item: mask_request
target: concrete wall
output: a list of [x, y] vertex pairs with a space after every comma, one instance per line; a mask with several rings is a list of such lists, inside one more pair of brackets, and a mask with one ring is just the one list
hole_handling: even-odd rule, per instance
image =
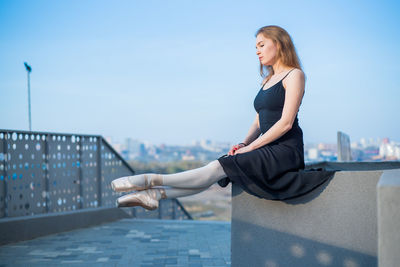
[[[232, 217], [231, 234], [232, 266], [377, 266], [377, 199], [376, 186], [384, 170], [377, 170], [373, 171], [338, 171], [333, 178], [308, 195], [287, 202], [261, 199], [248, 194], [235, 184], [232, 188]], [[351, 169], [357, 169], [357, 163], [353, 163]], [[337, 163], [334, 169], [340, 169], [341, 165]], [[387, 168], [387, 164], [382, 165], [383, 169]], [[348, 163], [343, 168], [350, 168]], [[379, 164], [374, 166], [379, 169]], [[400, 167], [398, 162], [395, 166]]]
[[378, 258], [379, 266], [384, 267], [395, 267], [400, 265], [400, 170], [385, 171], [378, 184]]
[[102, 207], [100, 208], [86, 209], [68, 212], [60, 212], [49, 214], [27, 216], [12, 218], [5, 218], [0, 220], [0, 245], [32, 239], [42, 236], [97, 225], [104, 223], [131, 217], [128, 213], [118, 208], [108, 208]]

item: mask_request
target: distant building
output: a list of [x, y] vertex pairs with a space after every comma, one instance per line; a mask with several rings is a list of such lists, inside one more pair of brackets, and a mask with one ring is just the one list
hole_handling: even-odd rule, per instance
[[379, 156], [384, 159], [387, 160], [399, 160], [400, 158], [400, 144], [396, 144], [395, 142], [389, 142], [391, 141], [387, 138], [383, 138], [382, 142], [379, 147]]
[[125, 141], [125, 148], [127, 152], [127, 156], [126, 159], [131, 160], [140, 157], [142, 149], [141, 147], [142, 143], [138, 140], [130, 138], [126, 138]]
[[316, 161], [318, 159], [319, 155], [319, 153], [317, 152], [319, 152], [317, 148], [312, 148], [308, 150], [308, 158], [313, 161]]
[[346, 134], [340, 131], [338, 131], [337, 134], [337, 160], [339, 161], [343, 161], [347, 162], [352, 160], [350, 141], [350, 137]]

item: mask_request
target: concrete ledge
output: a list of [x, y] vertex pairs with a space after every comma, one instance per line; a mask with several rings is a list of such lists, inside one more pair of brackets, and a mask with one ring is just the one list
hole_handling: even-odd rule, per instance
[[389, 171], [385, 171], [380, 180], [377, 186], [378, 198], [377, 206], [378, 212], [378, 259], [379, 266], [399, 266], [400, 260], [400, 231], [399, 233], [400, 225], [400, 170], [391, 170]]
[[91, 226], [118, 220], [124, 218], [131, 218], [131, 216], [121, 209], [115, 208], [94, 208], [92, 209], [86, 209], [68, 212], [60, 212], [49, 214], [11, 218], [0, 219], [0, 245], [36, 238], [42, 236]]
[[380, 170], [399, 169], [400, 167], [400, 161], [373, 162], [328, 162], [324, 161], [326, 162], [320, 162], [308, 164], [307, 165], [308, 168], [317, 168], [322, 167], [327, 169], [328, 170], [354, 171]]
[[[305, 196], [288, 201], [275, 201], [258, 198], [248, 194], [239, 187], [232, 185], [232, 223], [231, 228], [232, 266], [377, 266], [377, 195], [376, 188], [383, 171], [379, 170], [373, 171], [341, 171], [336, 173], [334, 177], [316, 190]], [[369, 168], [366, 165], [362, 166], [338, 163], [333, 169], [345, 169]], [[383, 169], [387, 168], [391, 164], [384, 164]], [[374, 168], [379, 169], [379, 163]], [[399, 167], [398, 161], [394, 166]]]

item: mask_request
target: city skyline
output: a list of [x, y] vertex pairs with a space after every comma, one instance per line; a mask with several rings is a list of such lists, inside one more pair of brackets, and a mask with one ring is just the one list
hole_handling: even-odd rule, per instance
[[[162, 142], [152, 142], [145, 139], [141, 139], [133, 137], [124, 137], [116, 138], [112, 136], [103, 136], [104, 138], [112, 143], [116, 143], [120, 144], [124, 142], [129, 139], [151, 144], [151, 145], [155, 145], [159, 146], [163, 145], [178, 146], [190, 146], [202, 141], [209, 141], [215, 143], [222, 143], [237, 144], [234, 142], [230, 142], [222, 140], [216, 140], [208, 138], [204, 138], [194, 139], [187, 143], [178, 144]], [[353, 140], [350, 135], [350, 143], [353, 144], [357, 143], [358, 144], [365, 144], [378, 143], [383, 141], [381, 140], [387, 139], [391, 142], [400, 143], [400, 141], [391, 138], [386, 136], [382, 137], [362, 137], [357, 140]], [[326, 144], [335, 145], [337, 144], [337, 140], [333, 140], [332, 142], [305, 142], [304, 145]]]
[[[165, 162], [186, 161], [199, 160], [205, 162], [213, 160], [227, 153], [230, 149], [232, 144], [210, 140], [202, 140], [196, 141], [189, 145], [184, 146], [180, 146], [165, 144], [154, 144], [140, 140], [127, 138], [122, 142], [117, 142], [109, 137], [104, 138], [110, 143], [119, 154], [127, 160], [136, 160], [142, 162]], [[400, 161], [400, 142], [394, 141], [387, 138], [376, 138], [362, 139], [348, 143], [345, 142], [346, 137], [341, 132], [341, 149], [338, 148], [339, 144], [320, 143], [308, 144], [304, 144], [304, 158], [306, 164], [325, 161], [333, 162], [340, 161], [355, 161], [359, 162], [372, 161]]]
[[267, 25], [280, 25], [291, 34], [307, 77], [305, 97], [299, 111], [299, 124], [303, 130], [305, 143], [336, 143], [336, 131], [342, 131], [355, 140], [369, 136], [380, 136], [400, 141], [400, 127], [397, 122], [396, 109], [400, 93], [398, 89], [400, 78], [397, 74], [400, 52], [397, 47], [400, 40], [398, 15], [400, 4], [395, 1], [372, 2], [367, 0], [362, 4], [344, 1], [324, 3], [318, 1], [273, 3], [261, 1], [249, 1], [240, 4], [227, 1], [204, 1], [200, 2], [158, 1], [147, 2], [123, 1], [112, 3], [105, 1], [66, 2], [38, 1], [1, 2], [0, 8], [0, 96], [6, 100], [0, 107], [0, 129], [28, 130], [28, 107], [25, 62], [31, 65], [32, 130], [65, 133], [96, 134], [121, 139], [131, 137], [151, 142], [181, 145], [190, 143], [194, 140], [205, 139], [234, 143], [243, 141], [255, 115], [253, 101], [260, 87], [259, 65], [255, 50], [255, 33], [258, 28]]

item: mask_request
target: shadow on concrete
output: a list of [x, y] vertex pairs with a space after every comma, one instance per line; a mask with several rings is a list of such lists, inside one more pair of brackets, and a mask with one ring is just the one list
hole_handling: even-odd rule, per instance
[[334, 176], [331, 177], [323, 183], [309, 192], [305, 194], [294, 198], [283, 200], [282, 201], [288, 204], [294, 205], [299, 204], [304, 204], [311, 201], [319, 196], [325, 189], [334, 178]]
[[[231, 229], [232, 237], [232, 260], [233, 266], [277, 266], [281, 267], [286, 266], [347, 266], [351, 267], [362, 266], [377, 266], [377, 258], [371, 255], [365, 254], [349, 249], [328, 244], [294, 235], [263, 227], [243, 221], [236, 220]], [[252, 255], [250, 263], [248, 257], [241, 257], [241, 255]], [[259, 246], [259, 240], [264, 240], [263, 246]], [[241, 244], [235, 244], [236, 241]]]

